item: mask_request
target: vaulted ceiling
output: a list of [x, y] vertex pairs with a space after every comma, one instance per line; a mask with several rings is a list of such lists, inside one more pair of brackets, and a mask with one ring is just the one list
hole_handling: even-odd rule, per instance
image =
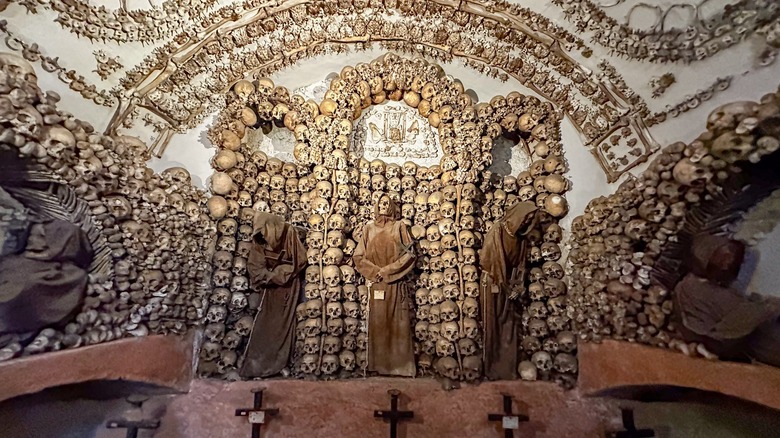
[[[692, 8], [689, 3], [661, 0], [643, 2], [570, 0], [517, 2], [436, 0], [417, 1], [373, 0], [335, 1], [139, 1], [28, 0], [7, 5], [1, 14], [6, 50], [18, 52], [34, 63], [42, 88], [58, 91], [66, 109], [102, 130], [135, 135], [151, 144], [155, 168], [184, 163], [202, 183], [210, 173], [210, 145], [204, 134], [223, 101], [222, 95], [238, 78], [267, 76], [291, 90], [321, 83], [344, 66], [367, 62], [388, 51], [421, 56], [440, 63], [446, 72], [464, 83], [479, 102], [515, 89], [550, 101], [567, 116], [562, 130], [569, 160], [583, 154], [571, 169], [600, 183], [590, 194], [613, 191], [605, 183], [616, 180], [628, 169], [636, 170], [659, 146], [678, 140], [689, 141], [702, 130], [707, 114], [718, 105], [735, 100], [756, 100], [777, 87], [780, 65], [774, 61], [780, 7], [770, 0], [725, 1], [707, 0]], [[608, 152], [610, 138], [622, 153]]]

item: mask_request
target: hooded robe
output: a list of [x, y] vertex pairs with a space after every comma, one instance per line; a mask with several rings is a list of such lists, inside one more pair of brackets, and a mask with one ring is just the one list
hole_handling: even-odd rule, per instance
[[261, 294], [260, 302], [248, 343], [244, 362], [240, 375], [244, 377], [268, 377], [279, 373], [288, 363], [292, 352], [295, 339], [294, 329], [295, 313], [301, 287], [301, 273], [307, 262], [305, 248], [299, 238], [297, 230], [278, 216], [269, 213], [257, 212], [254, 219], [253, 230], [253, 241], [247, 264], [247, 270], [251, 288]]
[[[415, 257], [412, 251], [413, 241], [407, 225], [396, 218], [397, 207], [391, 199], [388, 215], [379, 215], [375, 206], [375, 220], [365, 225], [357, 246], [353, 254], [353, 259], [356, 270], [370, 282], [369, 316], [367, 358], [369, 371], [374, 371], [380, 374], [413, 377], [416, 373], [410, 314], [412, 310], [411, 301], [404, 278], [414, 267]], [[381, 274], [382, 282], [376, 282], [377, 274]]]
[[736, 277], [745, 250], [739, 243], [721, 236], [696, 236], [692, 244], [690, 273], [676, 285], [674, 294], [676, 319], [680, 322], [680, 330], [684, 339], [702, 343], [711, 351], [724, 359], [741, 359], [750, 358], [780, 367], [780, 301], [756, 295], [746, 296], [727, 285]]
[[[521, 202], [512, 206], [501, 220], [494, 224], [485, 237], [483, 246], [479, 253], [482, 276], [480, 284], [480, 303], [481, 307], [484, 345], [483, 359], [486, 378], [493, 380], [507, 380], [516, 378], [518, 339], [517, 331], [519, 322], [515, 314], [514, 301], [509, 298], [510, 282], [524, 284], [528, 246], [522, 237], [535, 227], [537, 206], [528, 202]], [[517, 269], [514, 277], [511, 273]]]
[[52, 220], [34, 225], [27, 239], [26, 250], [21, 253], [0, 258], [0, 335], [15, 333], [19, 334], [39, 331], [47, 326], [63, 322], [71, 316], [82, 304], [85, 294], [88, 276], [88, 269], [93, 257], [91, 245], [86, 234], [77, 226], [62, 220]]

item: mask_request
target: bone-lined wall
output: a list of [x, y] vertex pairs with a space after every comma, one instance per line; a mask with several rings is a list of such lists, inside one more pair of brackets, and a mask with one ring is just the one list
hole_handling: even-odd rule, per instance
[[[350, 260], [363, 226], [373, 218], [373, 206], [384, 193], [397, 202], [416, 242], [417, 264], [410, 286], [416, 306], [414, 328], [420, 375], [438, 374], [456, 380], [475, 380], [481, 378], [478, 252], [485, 234], [509, 206], [519, 202], [533, 202], [543, 211], [540, 229], [531, 233], [531, 280], [525, 297], [523, 364], [526, 378], [557, 378], [571, 384], [576, 371], [575, 344], [564, 310], [566, 288], [559, 263], [562, 232], [556, 221], [567, 213], [565, 163], [560, 142], [560, 115], [539, 99], [514, 92], [475, 105], [460, 83], [445, 76], [437, 65], [389, 54], [374, 61], [344, 68], [319, 103], [294, 94], [266, 79], [236, 82], [224, 113], [211, 131], [214, 142], [222, 147], [212, 161], [217, 172], [211, 177], [211, 189], [216, 195], [209, 201], [213, 217], [219, 221], [219, 263], [228, 265], [230, 251], [246, 250], [250, 236], [239, 229], [251, 223], [249, 206], [277, 214], [305, 229], [309, 264], [305, 272], [305, 301], [298, 306], [297, 346], [292, 369], [293, 375], [329, 377], [359, 375], [365, 366], [368, 291]], [[436, 130], [443, 155], [439, 164], [425, 167], [410, 161], [400, 164], [364, 159], [352, 144], [353, 122], [363, 111], [386, 100], [398, 101], [414, 109]], [[243, 270], [234, 270], [232, 281], [224, 268], [215, 272], [214, 284], [219, 288], [212, 296], [202, 372], [233, 377], [242, 357], [235, 357], [248, 333], [244, 312], [247, 306]], [[256, 128], [292, 130], [298, 142], [293, 149], [298, 164], [283, 163], [245, 145], [246, 131]], [[509, 136], [535, 160], [531, 166], [517, 176], [490, 173], [494, 143], [501, 135]], [[230, 299], [224, 287], [237, 281]], [[246, 259], [246, 253], [233, 255], [233, 261]]]
[[[39, 90], [32, 67], [21, 58], [3, 54], [0, 81], [3, 89], [2, 148], [18, 155], [28, 165], [10, 176], [8, 191], [20, 204], [24, 214], [30, 221], [63, 218], [80, 226], [89, 236], [94, 251], [83, 305], [65, 326], [48, 327], [29, 340], [4, 345], [2, 358], [88, 345], [128, 336], [143, 336], [150, 333], [182, 334], [201, 321], [205, 311], [201, 297], [208, 291], [210, 266], [208, 255], [215, 224], [206, 213], [204, 192], [193, 187], [187, 169], [172, 168], [158, 174], [147, 167], [147, 146], [137, 139], [125, 136], [111, 137], [97, 133], [93, 127], [58, 108], [59, 95]], [[42, 182], [49, 190], [40, 190]]]

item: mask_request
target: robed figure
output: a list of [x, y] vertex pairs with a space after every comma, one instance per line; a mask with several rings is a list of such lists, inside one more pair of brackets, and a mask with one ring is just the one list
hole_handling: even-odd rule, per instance
[[353, 255], [354, 266], [369, 282], [368, 348], [367, 352], [368, 370], [384, 375], [391, 375], [413, 377], [416, 373], [410, 314], [412, 310], [411, 301], [404, 278], [414, 267], [413, 241], [407, 225], [396, 218], [398, 206], [386, 195], [380, 198], [375, 207], [375, 220], [366, 224]]
[[260, 294], [260, 300], [252, 331], [249, 339], [244, 362], [240, 375], [244, 377], [267, 377], [280, 373], [288, 363], [292, 352], [295, 339], [294, 329], [295, 309], [298, 303], [301, 286], [301, 273], [307, 262], [305, 248], [301, 242], [297, 230], [278, 216], [269, 213], [257, 212], [254, 219], [252, 238], [253, 242], [247, 263], [247, 270], [251, 288]]
[[689, 342], [699, 342], [722, 359], [743, 360], [753, 360], [780, 367], [780, 299], [753, 294], [747, 295], [732, 286], [740, 270], [744, 256], [744, 244], [724, 237], [708, 235], [696, 235], [692, 243], [689, 264], [690, 272], [674, 288], [675, 314], [679, 329], [684, 339]]
[[483, 362], [486, 377], [492, 380], [516, 379], [519, 319], [516, 315], [514, 298], [509, 289], [524, 284], [527, 253], [529, 246], [524, 237], [535, 227], [537, 207], [534, 203], [522, 202], [512, 206], [501, 220], [495, 223], [486, 235], [483, 246], [479, 253], [482, 275], [480, 283], [480, 303], [482, 312], [484, 345]]
[[93, 257], [93, 251], [86, 233], [77, 226], [63, 220], [48, 220], [31, 225], [23, 252], [0, 257], [0, 342], [6, 334], [24, 334], [38, 331], [47, 326], [63, 323], [76, 313], [81, 306], [85, 297], [88, 278], [88, 269]]

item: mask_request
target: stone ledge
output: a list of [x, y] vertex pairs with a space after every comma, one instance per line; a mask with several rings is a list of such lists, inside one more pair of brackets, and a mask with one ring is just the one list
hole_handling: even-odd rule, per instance
[[195, 333], [184, 336], [168, 336], [158, 335], [120, 340], [79, 348], [19, 358], [0, 363], [0, 401], [58, 386], [97, 380], [123, 380], [141, 382], [168, 387], [178, 391], [187, 391], [193, 375], [193, 360]]
[[655, 386], [676, 386], [716, 392], [761, 404], [774, 409], [780, 409], [780, 369], [764, 365], [755, 365], [722, 361], [713, 361], [697, 358], [691, 358], [676, 352], [627, 342], [605, 341], [601, 343], [580, 343], [579, 348], [579, 376], [578, 387], [585, 394], [598, 395], [608, 390], [624, 387]]

